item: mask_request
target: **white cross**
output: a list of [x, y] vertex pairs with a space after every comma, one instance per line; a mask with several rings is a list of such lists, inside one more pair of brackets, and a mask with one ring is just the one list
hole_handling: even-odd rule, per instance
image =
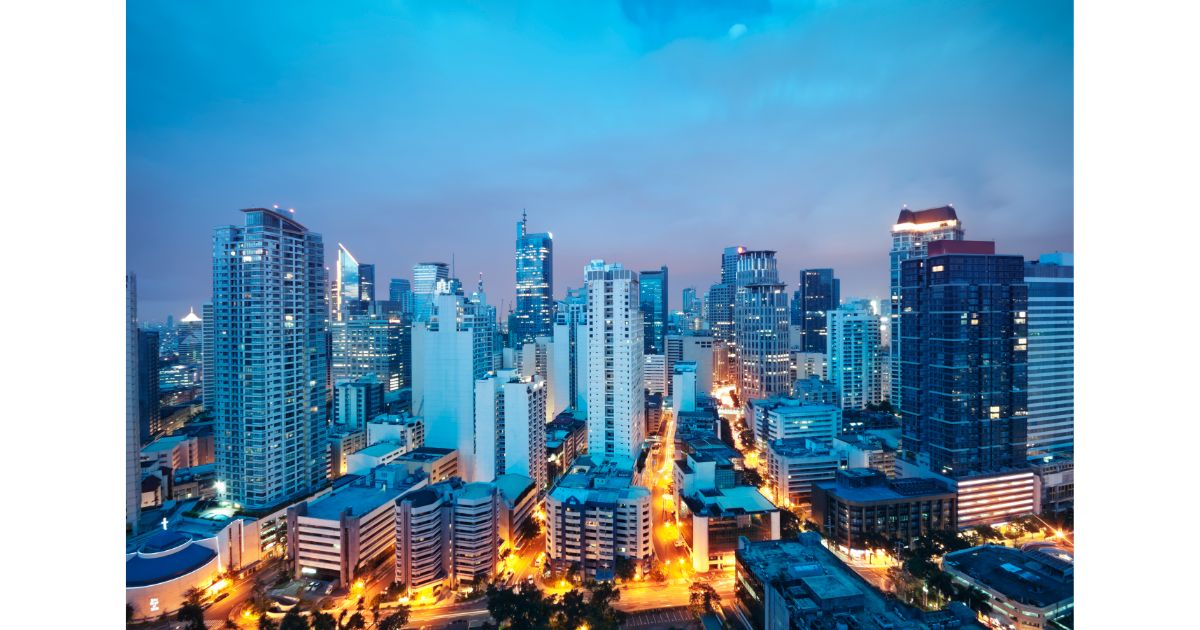
[[168, 520], [165, 516], [161, 522], [162, 527], [164, 531], [167, 530], [168, 524]]

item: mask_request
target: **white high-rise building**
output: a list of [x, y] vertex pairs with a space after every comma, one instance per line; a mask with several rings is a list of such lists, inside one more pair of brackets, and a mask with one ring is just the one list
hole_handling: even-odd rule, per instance
[[644, 375], [645, 389], [651, 394], [667, 395], [670, 376], [669, 377], [666, 356], [661, 354], [648, 354], [644, 356]]
[[883, 337], [878, 305], [868, 300], [853, 300], [845, 303], [827, 313], [829, 379], [838, 387], [842, 409], [858, 410], [881, 402], [883, 389]]
[[556, 395], [557, 391], [554, 387], [556, 355], [554, 349], [554, 344], [550, 337], [539, 336], [533, 341], [522, 345], [516, 361], [517, 372], [526, 380], [543, 381], [546, 385], [545, 421], [549, 422], [567, 407], [565, 401], [560, 401]]
[[329, 317], [322, 238], [295, 221], [291, 215], [267, 208], [244, 209], [246, 225], [218, 227], [213, 238], [213, 374], [211, 407], [215, 420], [215, 457], [218, 482], [226, 489], [220, 497], [252, 510], [272, 507], [317, 490], [329, 477], [327, 410], [330, 402], [326, 322]]
[[127, 272], [126, 279], [126, 444], [126, 522], [132, 534], [137, 535], [141, 504], [140, 435], [138, 417], [138, 360], [136, 290], [136, 276]]
[[550, 383], [556, 407], [571, 408], [576, 418], [587, 416], [587, 360], [588, 354], [587, 321], [587, 301], [586, 292], [583, 288], [574, 290], [568, 287], [565, 300], [557, 302], [553, 338], [553, 349], [552, 376]]
[[[436, 302], [436, 315], [426, 322], [414, 323], [412, 331], [413, 391], [412, 408], [413, 414], [424, 418], [426, 430], [425, 444], [432, 447], [454, 449], [458, 451], [462, 477], [470, 482], [479, 479], [474, 469], [475, 441], [474, 407], [475, 358], [474, 332], [465, 325], [463, 314], [463, 297], [453, 295], [438, 295]], [[490, 482], [492, 471], [480, 471]]]
[[890, 254], [890, 307], [889, 311], [891, 336], [889, 370], [890, 385], [887, 389], [894, 406], [899, 407], [901, 379], [899, 309], [902, 263], [907, 260], [926, 257], [928, 243], [939, 240], [963, 240], [965, 233], [962, 223], [958, 220], [955, 210], [951, 205], [937, 208], [915, 211], [903, 208], [891, 230], [892, 243]]
[[736, 358], [738, 392], [744, 402], [789, 393], [792, 381], [789, 352], [789, 325], [788, 296], [783, 282], [779, 280], [774, 251], [742, 251], [737, 258], [737, 288], [734, 304], [734, 336], [736, 347]]
[[546, 422], [547, 386], [545, 380], [526, 378], [511, 370], [502, 370], [475, 383], [475, 414], [477, 462], [476, 466], [480, 480], [487, 477], [483, 470], [492, 470], [490, 481], [503, 474], [519, 474], [533, 479], [540, 493], [548, 485], [546, 451]]
[[643, 329], [637, 273], [618, 264], [607, 264], [601, 260], [594, 260], [585, 269], [587, 300], [587, 351], [588, 367], [587, 407], [589, 453], [595, 461], [614, 460], [632, 466], [639, 454], [645, 438], [645, 398], [643, 372]]
[[672, 394], [672, 407], [675, 413], [692, 411], [696, 411], [697, 385], [697, 365], [693, 362], [680, 362], [675, 364], [672, 377], [673, 381]]
[[1025, 282], [1028, 286], [1028, 455], [1030, 460], [1048, 461], [1073, 456], [1074, 418], [1074, 314], [1073, 254], [1061, 253], [1041, 255], [1038, 261], [1025, 263]]

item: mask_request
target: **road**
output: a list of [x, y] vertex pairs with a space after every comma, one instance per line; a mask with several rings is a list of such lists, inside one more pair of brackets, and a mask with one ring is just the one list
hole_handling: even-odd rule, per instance
[[277, 578], [282, 564], [276, 561], [264, 567], [261, 571], [227, 587], [223, 592], [230, 594], [221, 601], [214, 604], [205, 611], [204, 617], [206, 621], [224, 622], [239, 604], [247, 599], [252, 594], [256, 580], [260, 580], [267, 585], [273, 584]]
[[691, 574], [690, 556], [686, 547], [675, 547], [676, 541], [682, 539], [677, 519], [678, 511], [678, 496], [671, 492], [673, 483], [675, 434], [676, 425], [674, 413], [664, 412], [660, 446], [647, 460], [643, 478], [652, 493], [652, 535], [655, 554], [667, 578], [689, 578]]

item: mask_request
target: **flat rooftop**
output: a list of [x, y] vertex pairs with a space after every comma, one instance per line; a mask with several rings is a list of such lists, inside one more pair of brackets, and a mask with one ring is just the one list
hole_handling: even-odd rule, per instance
[[397, 461], [419, 462], [423, 463], [437, 460], [455, 452], [455, 449], [450, 449], [434, 447], [422, 446], [400, 456]]
[[947, 554], [943, 559], [945, 567], [955, 569], [1020, 603], [1040, 608], [1049, 607], [1073, 596], [1073, 561], [1070, 552], [1055, 548], [1033, 548], [1024, 550], [994, 545], [985, 545]]
[[406, 447], [400, 444], [389, 442], [382, 442], [369, 446], [354, 453], [351, 455], [362, 455], [372, 457], [382, 457], [398, 450], [402, 450]]
[[402, 489], [360, 486], [349, 486], [321, 496], [309, 503], [307, 517], [328, 520], [335, 520], [348, 508], [353, 516], [361, 516], [379, 507], [385, 503], [393, 501], [403, 493]]

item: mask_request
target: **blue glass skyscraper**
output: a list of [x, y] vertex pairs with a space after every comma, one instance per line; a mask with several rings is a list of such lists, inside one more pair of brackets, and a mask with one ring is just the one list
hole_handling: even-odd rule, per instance
[[527, 218], [523, 212], [522, 220], [517, 223], [516, 254], [516, 289], [515, 306], [510, 333], [510, 339], [513, 346], [518, 347], [540, 336], [551, 336], [553, 331], [553, 237], [551, 233], [527, 233]]
[[668, 316], [668, 269], [663, 265], [660, 270], [644, 271], [640, 272], [639, 299], [643, 320], [643, 331], [644, 354], [665, 354]]
[[1074, 302], [1073, 254], [1060, 252], [1040, 256], [1037, 261], [1028, 261], [1025, 265], [1025, 281], [1029, 290], [1028, 327], [1029, 398], [1028, 435], [1028, 455], [1030, 460], [1046, 461], [1072, 457], [1074, 449]]
[[840, 280], [835, 277], [831, 268], [801, 270], [798, 288], [794, 293], [791, 308], [791, 325], [798, 327], [801, 336], [799, 340], [792, 339], [792, 345], [799, 348], [804, 352], [828, 353], [827, 334], [827, 312], [837, 309], [840, 302]]

